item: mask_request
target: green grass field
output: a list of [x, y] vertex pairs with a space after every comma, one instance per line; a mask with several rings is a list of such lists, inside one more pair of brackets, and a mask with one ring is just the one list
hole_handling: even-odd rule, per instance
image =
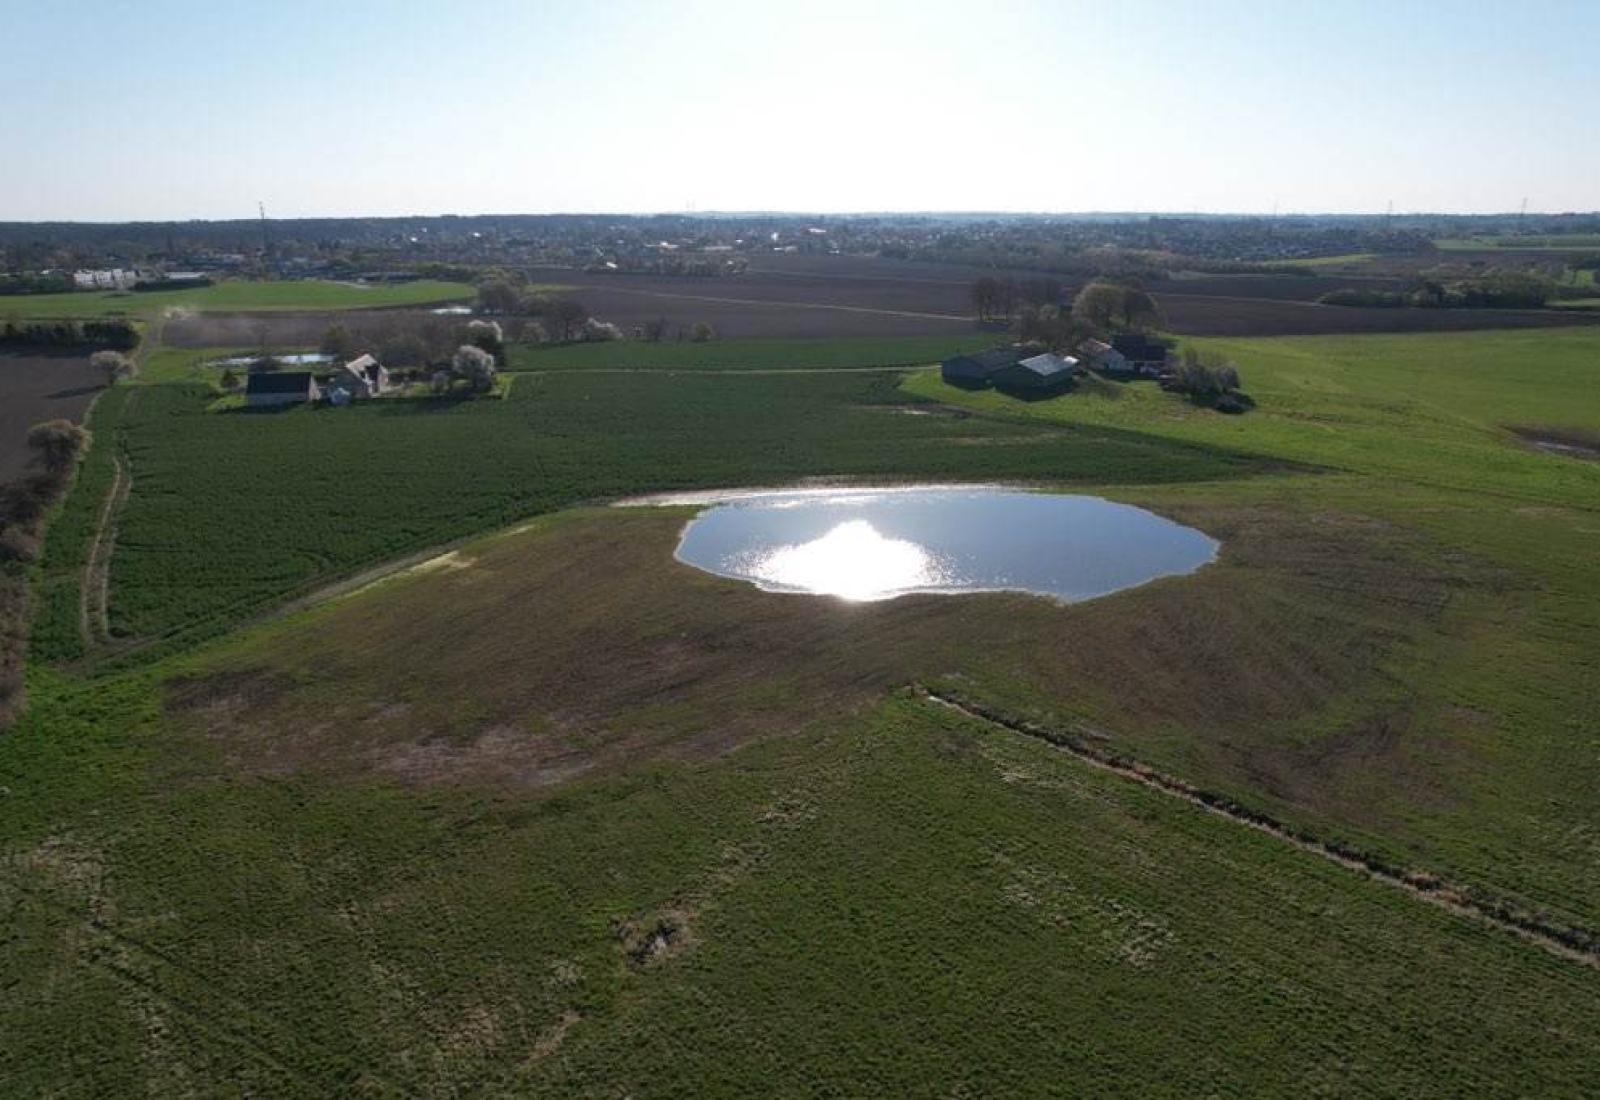
[[814, 370], [916, 366], [937, 362], [953, 354], [993, 346], [997, 338], [993, 333], [940, 337], [777, 339], [720, 340], [704, 343], [682, 342], [647, 343], [630, 341], [544, 347], [516, 343], [510, 347], [510, 371], [695, 369], [718, 370]]
[[[1238, 362], [1255, 410], [1225, 417], [1142, 383], [1100, 382], [1034, 403], [944, 387], [936, 373], [582, 373], [572, 358], [518, 378], [507, 400], [385, 403], [261, 414], [213, 412], [200, 352], [161, 352], [95, 410], [96, 447], [46, 544], [28, 714], [0, 743], [0, 894], [13, 934], [0, 939], [0, 1075], [10, 1093], [713, 1095], [1585, 1095], [1600, 1074], [1597, 971], [997, 726], [968, 719], [903, 689], [914, 680], [1080, 737], [1335, 842], [1551, 925], [1600, 926], [1592, 701], [1600, 691], [1600, 463], [1535, 450], [1525, 433], [1600, 430], [1600, 332], [1569, 331], [1206, 341]], [[647, 491], [821, 477], [1010, 480], [1087, 490], [1150, 507], [1221, 538], [1221, 561], [1198, 572], [1069, 607], [1010, 593], [851, 605], [769, 594], [677, 565], [670, 552], [687, 511], [572, 506]], [[108, 481], [111, 444], [132, 463], [111, 571], [112, 648], [78, 659], [74, 581]], [[450, 556], [274, 620], [254, 621], [287, 598], [418, 548], [457, 539]], [[816, 345], [693, 346], [722, 369], [818, 367]], [[829, 349], [835, 367], [885, 352]]]
[[426, 304], [467, 299], [475, 293], [469, 284], [426, 280], [396, 284], [370, 286], [319, 280], [269, 281], [226, 280], [207, 287], [189, 290], [137, 292], [90, 292], [0, 297], [0, 319], [114, 316], [152, 316], [168, 308], [212, 312], [278, 310], [338, 310]]
[[1286, 266], [1314, 268], [1350, 266], [1362, 264], [1375, 258], [1376, 253], [1354, 253], [1330, 256], [1300, 258], [1274, 261], [1274, 263]]
[[1436, 247], [1445, 251], [1468, 251], [1503, 248], [1516, 250], [1585, 251], [1600, 250], [1600, 234], [1563, 234], [1547, 236], [1531, 235], [1526, 236], [1449, 238], [1437, 239], [1433, 242]]

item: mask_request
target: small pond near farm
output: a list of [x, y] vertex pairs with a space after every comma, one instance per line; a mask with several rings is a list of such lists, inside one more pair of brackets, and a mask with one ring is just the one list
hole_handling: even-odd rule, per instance
[[828, 595], [854, 601], [883, 600], [915, 592], [956, 593], [1007, 590], [1032, 592], [1068, 602], [1093, 598], [1165, 576], [1192, 572], [1215, 559], [1220, 544], [1205, 534], [1139, 508], [1094, 497], [986, 487], [963, 486], [892, 489], [828, 489], [726, 494], [686, 526], [675, 554], [679, 560], [713, 574], [748, 581], [773, 592]]

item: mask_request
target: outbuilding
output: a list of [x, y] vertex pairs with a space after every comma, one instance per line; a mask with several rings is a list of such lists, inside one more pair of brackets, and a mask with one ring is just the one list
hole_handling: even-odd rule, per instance
[[1113, 374], [1129, 374], [1134, 369], [1123, 354], [1109, 344], [1097, 339], [1090, 338], [1083, 341], [1078, 347], [1079, 356], [1092, 368]]
[[314, 376], [309, 372], [260, 371], [249, 374], [246, 385], [245, 396], [247, 407], [264, 407], [310, 403], [319, 399], [320, 389]]
[[941, 366], [941, 378], [947, 383], [969, 387], [981, 387], [990, 384], [998, 372], [1019, 362], [1027, 353], [1023, 348], [1015, 346], [994, 348], [979, 352], [959, 355], [944, 360]]
[[998, 371], [993, 376], [993, 383], [997, 388], [1016, 391], [1045, 392], [1059, 388], [1067, 384], [1080, 369], [1079, 361], [1072, 357], [1063, 357], [1050, 353], [1044, 353], [1025, 358]]
[[389, 373], [371, 354], [364, 354], [346, 363], [336, 371], [329, 385], [347, 390], [353, 398], [365, 398], [382, 394], [389, 386]]
[[1112, 340], [1112, 348], [1122, 355], [1133, 369], [1142, 374], [1157, 375], [1164, 371], [1169, 351], [1168, 345], [1159, 339], [1143, 333], [1126, 333], [1115, 335]]

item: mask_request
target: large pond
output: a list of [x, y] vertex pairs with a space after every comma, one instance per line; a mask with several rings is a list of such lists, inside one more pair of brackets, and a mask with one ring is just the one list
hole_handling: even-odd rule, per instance
[[881, 600], [916, 592], [947, 593], [1019, 590], [1071, 601], [1089, 599], [1169, 575], [1189, 573], [1214, 559], [1220, 544], [1203, 533], [1132, 506], [1092, 497], [976, 487], [858, 490], [806, 490], [750, 494], [725, 498], [687, 524], [676, 553], [679, 560], [717, 575], [747, 580], [769, 591], [829, 595], [857, 601]]

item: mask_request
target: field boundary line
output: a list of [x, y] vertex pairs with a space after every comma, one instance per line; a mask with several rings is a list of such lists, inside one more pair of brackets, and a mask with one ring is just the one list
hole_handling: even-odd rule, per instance
[[979, 722], [1041, 741], [1091, 767], [1144, 786], [1251, 829], [1268, 834], [1292, 846], [1460, 916], [1513, 935], [1564, 960], [1600, 970], [1600, 934], [1582, 927], [1563, 927], [1517, 910], [1503, 900], [1474, 896], [1472, 891], [1427, 872], [1400, 869], [1373, 855], [1324, 840], [1224, 795], [1198, 788], [1184, 780], [1124, 756], [1097, 748], [1068, 731], [1053, 729], [1004, 714], [996, 709], [917, 683], [911, 687], [917, 696]]

